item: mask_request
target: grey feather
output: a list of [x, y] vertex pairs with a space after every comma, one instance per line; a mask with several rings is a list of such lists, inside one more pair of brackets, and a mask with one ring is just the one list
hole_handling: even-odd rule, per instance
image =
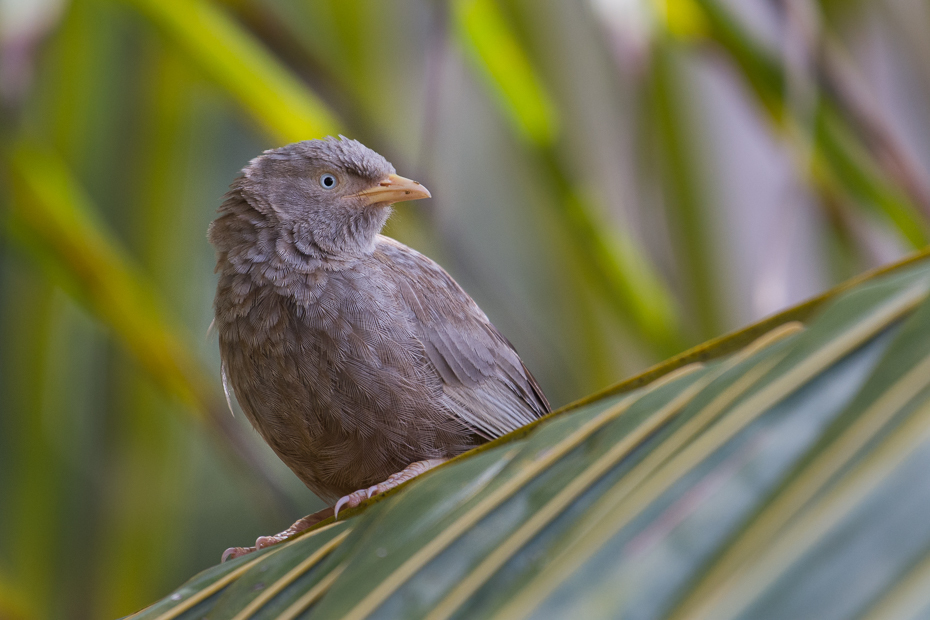
[[[381, 156], [354, 141], [329, 139], [289, 145], [254, 159], [232, 186], [208, 235], [217, 250], [219, 279], [214, 306], [224, 369], [246, 416], [272, 448], [311, 490], [330, 499], [379, 482], [415, 461], [450, 457], [530, 422], [550, 410], [544, 395], [508, 341], [497, 331], [475, 303], [437, 263], [398, 242], [378, 234], [391, 210], [385, 205], [365, 205], [352, 197], [395, 171]], [[339, 193], [325, 192], [315, 181], [323, 170], [340, 175]]]

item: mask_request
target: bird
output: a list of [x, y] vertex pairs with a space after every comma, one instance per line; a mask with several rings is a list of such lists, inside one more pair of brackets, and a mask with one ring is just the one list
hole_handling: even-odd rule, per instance
[[354, 506], [468, 450], [536, 420], [551, 411], [545, 395], [511, 343], [494, 326], [472, 298], [435, 261], [380, 232], [397, 202], [431, 198], [430, 192], [418, 182], [400, 176], [385, 158], [357, 141], [341, 136], [302, 141], [267, 151], [249, 162], [235, 178], [207, 232], [216, 251], [218, 280], [214, 302], [214, 328], [218, 336], [223, 385], [229, 398], [231, 389], [251, 425], [308, 489], [326, 501], [338, 500], [330, 510], [309, 515], [278, 535], [258, 537], [255, 546], [228, 548], [222, 560], [283, 541], [330, 513], [338, 518], [339, 509]]

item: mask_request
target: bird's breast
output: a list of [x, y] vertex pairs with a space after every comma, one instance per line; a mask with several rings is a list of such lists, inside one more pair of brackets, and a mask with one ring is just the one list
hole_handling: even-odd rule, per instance
[[341, 427], [347, 432], [367, 434], [380, 418], [408, 416], [424, 398], [441, 389], [437, 381], [426, 372], [426, 361], [408, 318], [398, 311], [389, 290], [357, 273], [342, 273], [305, 280], [297, 293], [274, 286], [252, 285], [244, 295], [242, 286], [221, 281], [217, 297], [217, 323], [223, 360], [240, 401], [247, 401], [255, 416], [287, 423], [299, 412], [308, 428]]
[[371, 484], [413, 461], [459, 453], [470, 444], [470, 434], [442, 408], [442, 386], [435, 373], [429, 371], [428, 363], [407, 319], [398, 312], [389, 292], [354, 273], [317, 280], [311, 300], [299, 295], [288, 295], [272, 286], [255, 286], [232, 302], [220, 298], [234, 287], [221, 281], [217, 302], [217, 325], [221, 354], [232, 386], [243, 410], [271, 447], [311, 489], [318, 492], [360, 484]]

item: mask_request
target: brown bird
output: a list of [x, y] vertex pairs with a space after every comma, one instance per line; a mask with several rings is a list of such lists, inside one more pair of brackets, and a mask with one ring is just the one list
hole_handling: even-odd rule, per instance
[[[232, 184], [207, 235], [217, 251], [218, 284], [214, 305], [225, 387], [230, 384], [246, 416], [273, 450], [310, 490], [325, 500], [340, 498], [333, 510], [353, 506], [483, 442], [523, 426], [550, 411], [546, 397], [510, 343], [493, 326], [483, 311], [439, 265], [416, 251], [380, 233], [396, 202], [431, 197], [421, 184], [397, 175], [389, 161], [360, 143], [341, 137], [300, 142], [269, 151], [251, 161]], [[276, 536], [258, 538], [256, 549], [280, 541], [321, 518], [319, 513], [303, 519]], [[252, 550], [233, 548], [223, 558]]]

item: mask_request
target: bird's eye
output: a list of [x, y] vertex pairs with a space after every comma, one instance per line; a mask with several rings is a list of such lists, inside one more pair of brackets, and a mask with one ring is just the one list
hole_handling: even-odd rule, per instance
[[334, 175], [329, 173], [324, 173], [320, 178], [320, 182], [321, 186], [325, 189], [330, 189], [334, 188], [337, 184], [337, 180]]

